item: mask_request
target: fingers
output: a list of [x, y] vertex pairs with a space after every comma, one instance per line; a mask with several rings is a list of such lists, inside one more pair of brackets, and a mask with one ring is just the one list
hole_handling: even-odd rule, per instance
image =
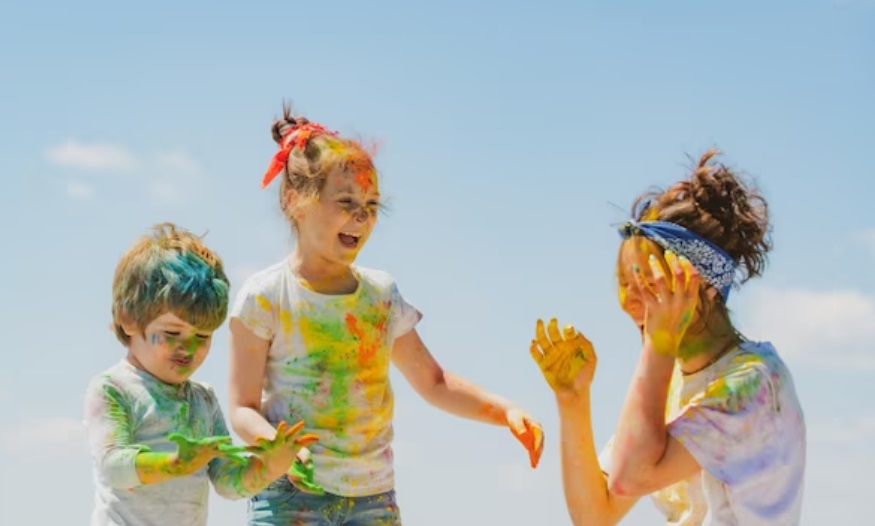
[[701, 277], [698, 271], [686, 257], [680, 256], [678, 263], [684, 273], [686, 280], [686, 290], [692, 295], [697, 296], [700, 283]]
[[289, 426], [287, 431], [286, 436], [290, 438], [298, 433], [304, 428], [305, 424], [303, 420], [299, 420], [295, 425]]
[[665, 294], [672, 292], [672, 284], [668, 280], [660, 260], [656, 255], [651, 253], [648, 258], [648, 262], [653, 277], [654, 285], [653, 289], [659, 299]]
[[680, 263], [678, 256], [672, 250], [666, 250], [664, 253], [664, 258], [667, 264], [672, 277], [671, 284], [671, 290], [676, 292], [679, 291], [686, 290], [688, 283], [687, 275], [683, 267]]
[[508, 426], [513, 434], [518, 437], [522, 436], [527, 431], [524, 415], [518, 410], [512, 410], [507, 412], [507, 420]]
[[552, 345], [553, 346], [560, 344], [563, 340], [558, 328], [558, 323], [556, 318], [552, 318], [549, 323], [547, 329], [548, 335]]
[[544, 357], [539, 347], [538, 343], [533, 339], [530, 346], [530, 353], [533, 359], [536, 363], [540, 364]]
[[533, 445], [529, 452], [530, 454], [530, 464], [533, 469], [537, 467], [543, 451], [544, 445], [544, 437], [542, 427], [537, 423], [535, 422], [527, 423], [533, 438]]
[[538, 319], [536, 325], [536, 341], [540, 349], [544, 356], [548, 355], [552, 349], [552, 345], [546, 334], [545, 328], [543, 320]]
[[633, 277], [637, 287], [641, 294], [642, 301], [646, 302], [653, 301], [659, 301], [659, 295], [648, 282], [641, 268], [637, 264], [633, 264]]
[[295, 440], [295, 444], [303, 446], [307, 446], [308, 445], [319, 441], [318, 436], [314, 434], [305, 434]]

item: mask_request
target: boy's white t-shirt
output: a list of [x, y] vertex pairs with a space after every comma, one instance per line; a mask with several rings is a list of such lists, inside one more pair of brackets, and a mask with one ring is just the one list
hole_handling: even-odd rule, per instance
[[[806, 431], [803, 415], [789, 371], [770, 343], [745, 342], [710, 366], [692, 375], [682, 375], [676, 366], [671, 382], [666, 409], [669, 434], [683, 445], [696, 459], [703, 469], [697, 474], [654, 493], [650, 496], [670, 526], [792, 526], [800, 523], [806, 448]], [[610, 443], [599, 456], [603, 471], [610, 472]]]
[[143, 485], [136, 472], [136, 456], [146, 449], [156, 453], [175, 453], [178, 446], [167, 438], [170, 433], [177, 432], [194, 439], [229, 435], [219, 404], [211, 387], [205, 384], [190, 380], [178, 385], [167, 384], [145, 371], [138, 369], [125, 359], [90, 381], [85, 400], [85, 424], [94, 464], [95, 502], [91, 526], [155, 526], [178, 525], [206, 526], [210, 480], [219, 494], [230, 500], [251, 497], [240, 482], [244, 466], [223, 458], [214, 458], [208, 466], [188, 476], [174, 478], [157, 484]]
[[270, 341], [264, 379], [261, 412], [271, 424], [305, 422], [305, 432], [317, 434], [319, 441], [309, 446], [315, 466], [315, 479], [328, 493], [352, 497], [378, 494], [394, 489], [392, 442], [393, 396], [389, 378], [392, 346], [396, 338], [410, 331], [421, 318], [420, 312], [404, 300], [391, 276], [383, 271], [353, 267], [359, 282], [356, 292], [345, 295], [326, 295], [317, 293], [301, 284], [286, 259], [250, 277], [243, 285], [232, 308], [231, 317], [237, 318], [258, 337]]

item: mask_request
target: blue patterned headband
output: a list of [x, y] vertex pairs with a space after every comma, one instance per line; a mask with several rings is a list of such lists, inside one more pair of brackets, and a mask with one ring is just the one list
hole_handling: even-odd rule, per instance
[[719, 291], [725, 301], [727, 300], [735, 277], [736, 264], [729, 254], [716, 245], [693, 232], [674, 223], [657, 221], [628, 221], [619, 230], [621, 237], [627, 239], [633, 235], [640, 235], [655, 242], [664, 249], [671, 250], [677, 254], [685, 256], [697, 270], [702, 278]]

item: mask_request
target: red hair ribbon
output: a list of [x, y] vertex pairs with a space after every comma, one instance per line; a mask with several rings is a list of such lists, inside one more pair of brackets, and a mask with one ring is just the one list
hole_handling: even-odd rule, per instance
[[337, 132], [331, 132], [321, 125], [316, 123], [309, 122], [304, 124], [290, 127], [283, 139], [280, 149], [272, 159], [263, 177], [261, 187], [264, 188], [268, 186], [278, 174], [284, 170], [290, 153], [294, 147], [305, 148], [308, 142], [314, 134], [319, 133], [331, 135], [337, 135]]

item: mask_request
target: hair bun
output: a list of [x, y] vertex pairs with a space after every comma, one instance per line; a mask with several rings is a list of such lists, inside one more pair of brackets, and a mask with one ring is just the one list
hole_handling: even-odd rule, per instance
[[283, 108], [283, 117], [274, 121], [271, 127], [271, 133], [273, 138], [276, 143], [280, 144], [292, 128], [306, 124], [310, 121], [304, 117], [296, 117], [292, 115], [292, 110], [291, 105], [284, 103]]

